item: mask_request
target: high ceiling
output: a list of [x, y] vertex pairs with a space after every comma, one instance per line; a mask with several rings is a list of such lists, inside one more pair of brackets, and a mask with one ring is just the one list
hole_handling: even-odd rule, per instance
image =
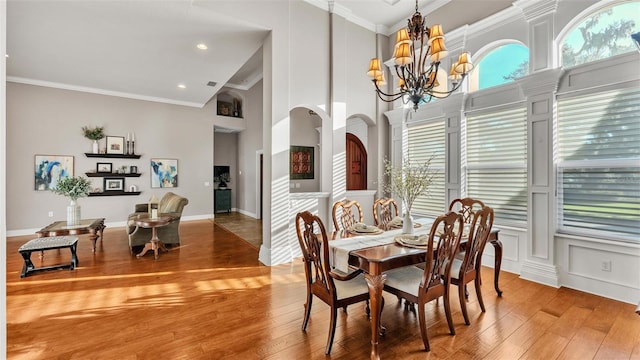
[[[261, 78], [261, 43], [268, 33], [266, 29], [222, 16], [211, 9], [216, 6], [198, 6], [195, 0], [162, 1], [158, 0], [135, 1], [61, 0], [36, 1], [8, 0], [7, 6], [7, 76], [10, 81], [122, 96], [199, 107], [204, 106], [224, 85], [247, 90]], [[414, 11], [415, 0], [335, 0], [334, 12], [357, 24], [388, 34], [403, 26]], [[441, 23], [446, 30], [469, 24], [511, 6], [511, 0], [434, 0], [420, 3], [420, 11], [426, 15], [428, 23]], [[326, 0], [305, 0], [324, 9], [328, 8]], [[197, 44], [206, 44], [209, 49], [199, 50]], [[237, 0], [216, 0], [216, 5]]]

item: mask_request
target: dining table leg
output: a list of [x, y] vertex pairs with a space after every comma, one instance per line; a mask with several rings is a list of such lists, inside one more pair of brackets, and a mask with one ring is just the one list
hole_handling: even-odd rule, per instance
[[378, 346], [380, 335], [382, 329], [381, 322], [382, 296], [383, 289], [386, 278], [386, 274], [376, 274], [372, 275], [368, 273], [365, 273], [365, 278], [369, 289], [371, 313], [371, 349], [370, 360], [380, 360]]
[[494, 247], [495, 256], [494, 271], [494, 288], [500, 298], [503, 292], [499, 287], [499, 276], [500, 272], [503, 249], [502, 243], [496, 238], [489, 241]]

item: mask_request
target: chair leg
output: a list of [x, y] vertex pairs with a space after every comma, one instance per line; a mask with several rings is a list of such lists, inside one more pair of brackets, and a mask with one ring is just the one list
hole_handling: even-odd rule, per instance
[[342, 311], [346, 313], [347, 311], [347, 306], [345, 306], [342, 308], [344, 310]]
[[430, 351], [430, 347], [427, 334], [427, 329], [425, 315], [425, 305], [418, 302], [418, 315], [421, 335], [425, 349], [426, 351]]
[[460, 284], [458, 286], [458, 294], [460, 302], [461, 309], [464, 319], [466, 325], [470, 325], [470, 321], [469, 320], [466, 306], [466, 302], [467, 296], [465, 296], [467, 291], [466, 290], [466, 285]]
[[333, 305], [331, 308], [331, 314], [330, 327], [325, 354], [329, 355], [331, 351], [336, 329], [337, 311], [337, 307], [336, 309]]
[[443, 296], [444, 297], [443, 301], [444, 301], [445, 312], [447, 319], [447, 320], [451, 335], [455, 335], [455, 329], [453, 325], [453, 323], [450, 305], [449, 294], [448, 289], [447, 291], [445, 287], [445, 292]]
[[305, 313], [302, 327], [302, 331], [305, 331], [310, 317], [312, 303], [313, 295], [309, 292], [307, 296], [307, 301], [305, 304]]
[[476, 277], [475, 281], [475, 285], [477, 297], [481, 308], [482, 312], [486, 312], [485, 309], [485, 307], [483, 301], [481, 289], [481, 281], [479, 277]]

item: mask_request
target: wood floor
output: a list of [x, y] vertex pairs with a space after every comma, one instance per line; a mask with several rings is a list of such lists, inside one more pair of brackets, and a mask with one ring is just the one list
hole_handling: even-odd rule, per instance
[[[163, 254], [156, 260], [149, 254], [140, 260], [129, 254], [124, 228], [107, 229], [96, 254], [92, 254], [89, 240], [84, 235], [80, 238], [78, 253], [80, 265], [76, 270], [53, 270], [20, 279], [22, 260], [16, 249], [33, 236], [9, 238], [7, 245], [7, 358], [16, 359], [323, 359], [329, 323], [329, 308], [316, 298], [306, 333], [301, 331], [305, 293], [304, 272], [300, 261], [271, 267], [260, 266], [256, 249], [210, 221], [183, 222], [181, 226], [182, 245]], [[457, 336], [449, 335], [441, 302], [428, 304], [427, 313], [432, 352], [423, 352], [415, 314], [404, 310], [395, 297], [387, 295], [382, 320], [388, 330], [380, 345], [383, 359], [640, 359], [640, 317], [634, 313], [635, 306], [564, 288], [557, 289], [522, 280], [512, 273], [502, 273], [503, 298], [496, 297], [491, 281], [486, 281], [483, 290], [487, 313], [481, 313], [473, 295], [468, 306], [472, 324], [465, 327], [459, 308], [457, 294], [451, 297]], [[368, 359], [370, 327], [361, 304], [348, 307], [348, 313], [339, 312], [336, 336], [331, 359]], [[45, 252], [44, 265], [69, 260], [68, 251]], [[492, 279], [492, 268], [483, 270], [483, 278]], [[34, 263], [39, 267], [42, 261], [34, 254]]]

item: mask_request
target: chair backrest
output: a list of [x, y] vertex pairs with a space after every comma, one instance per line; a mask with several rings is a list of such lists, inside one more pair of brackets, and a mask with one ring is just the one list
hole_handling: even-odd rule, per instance
[[308, 288], [312, 293], [323, 292], [335, 298], [335, 286], [332, 278], [329, 274], [331, 270], [329, 262], [329, 250], [328, 241], [325, 228], [320, 218], [307, 211], [296, 214], [296, 230], [299, 243], [302, 251]]
[[159, 203], [159, 213], [178, 213], [180, 216], [183, 210], [183, 209], [188, 203], [188, 199], [178, 195], [172, 192], [167, 192], [162, 198]]
[[466, 197], [462, 198], [455, 199], [450, 203], [449, 207], [449, 211], [453, 211], [458, 213], [462, 215], [464, 224], [471, 224], [473, 220], [474, 213], [486, 205], [481, 201], [470, 197]]
[[450, 282], [450, 271], [461, 240], [464, 226], [462, 216], [455, 212], [449, 212], [436, 218], [430, 230], [428, 243], [427, 256], [423, 278], [420, 285], [420, 292], [429, 292], [430, 288], [443, 287]]
[[469, 239], [465, 251], [465, 255], [461, 269], [461, 273], [468, 272], [474, 270], [478, 270], [481, 265], [481, 257], [485, 246], [491, 231], [494, 218], [494, 211], [491, 207], [485, 206], [483, 208], [475, 212], [473, 218], [469, 232]]
[[[352, 200], [342, 200], [337, 202], [333, 205], [332, 214], [334, 227], [336, 231], [348, 230], [354, 226], [358, 222], [363, 222], [363, 214], [362, 209], [358, 201]], [[357, 218], [353, 211], [357, 211]], [[340, 214], [337, 213], [341, 210]]]
[[381, 198], [376, 200], [373, 205], [373, 213], [375, 225], [383, 229], [387, 228], [394, 217], [398, 216], [398, 205], [396, 201], [391, 198]]

